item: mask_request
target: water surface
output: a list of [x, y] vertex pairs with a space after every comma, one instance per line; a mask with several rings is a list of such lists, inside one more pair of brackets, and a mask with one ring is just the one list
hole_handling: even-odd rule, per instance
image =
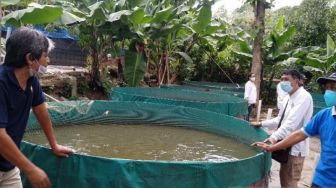
[[[241, 143], [235, 140], [214, 134], [187, 128], [167, 126], [147, 125], [70, 125], [68, 126], [62, 126], [54, 128], [58, 143], [64, 145], [69, 146], [74, 149], [79, 153], [86, 155], [90, 155], [114, 158], [120, 158], [140, 160], [160, 160], [183, 161], [209, 161], [216, 162], [241, 159], [256, 155], [256, 151], [251, 147]], [[40, 131], [28, 131], [25, 135], [24, 140], [37, 144], [48, 145], [44, 134]]]

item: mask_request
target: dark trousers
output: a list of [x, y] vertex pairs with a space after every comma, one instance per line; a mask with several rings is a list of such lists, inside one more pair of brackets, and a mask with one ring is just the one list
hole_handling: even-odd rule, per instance
[[245, 118], [246, 121], [249, 121], [252, 110], [254, 106], [254, 104], [249, 104], [248, 107], [248, 113]]

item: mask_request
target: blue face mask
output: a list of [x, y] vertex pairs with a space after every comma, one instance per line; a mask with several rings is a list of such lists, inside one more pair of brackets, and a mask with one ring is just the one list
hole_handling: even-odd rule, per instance
[[328, 107], [335, 106], [336, 106], [336, 92], [331, 90], [326, 90], [324, 96], [325, 102]]
[[280, 84], [282, 90], [288, 93], [290, 93], [293, 89], [293, 87], [292, 87], [290, 82], [288, 81], [282, 81]]

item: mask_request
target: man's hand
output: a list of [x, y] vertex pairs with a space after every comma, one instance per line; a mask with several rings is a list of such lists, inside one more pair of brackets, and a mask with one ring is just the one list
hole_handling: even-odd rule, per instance
[[51, 185], [48, 177], [44, 171], [39, 168], [35, 166], [31, 171], [25, 172], [25, 174], [27, 177], [29, 181], [34, 188], [49, 188]]
[[266, 151], [271, 151], [271, 146], [264, 142], [256, 142], [254, 143], [250, 146], [254, 146], [259, 147]]
[[262, 122], [250, 122], [250, 125], [254, 127], [260, 128], [262, 126], [261, 123]]
[[269, 144], [269, 143], [273, 145], [276, 144], [277, 141], [272, 138], [270, 138], [270, 137], [266, 139], [262, 142], [256, 142], [250, 145], [253, 146], [259, 147], [266, 151], [273, 151], [272, 145], [271, 147]]
[[272, 138], [268, 137], [270, 138], [265, 139], [264, 142], [264, 143], [268, 143], [268, 142], [272, 144], [273, 145], [277, 143], [277, 141]]
[[62, 157], [68, 157], [69, 154], [74, 152], [74, 150], [68, 147], [56, 144], [53, 148], [52, 146], [52, 150], [55, 155]]

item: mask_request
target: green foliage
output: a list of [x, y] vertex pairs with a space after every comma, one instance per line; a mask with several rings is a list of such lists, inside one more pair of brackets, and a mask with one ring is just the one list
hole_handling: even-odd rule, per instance
[[27, 24], [34, 24], [34, 25], [38, 24], [49, 23], [54, 21], [62, 15], [62, 8], [58, 6], [46, 5], [40, 5], [36, 3], [31, 3], [28, 8], [11, 12], [2, 18], [2, 24], [8, 24], [17, 27]]
[[71, 13], [64, 10], [63, 11], [61, 17], [54, 21], [53, 23], [57, 25], [68, 25], [76, 23], [79, 23], [85, 21], [85, 19], [77, 16], [76, 15]]
[[100, 75], [100, 77], [101, 83], [100, 81], [101, 86], [103, 89], [104, 94], [107, 96], [110, 92], [113, 86], [113, 83], [110, 76], [109, 75], [109, 71], [107, 69], [103, 69]]
[[82, 94], [86, 94], [90, 89], [89, 85], [88, 85], [87, 81], [83, 82], [78, 82], [78, 93], [84, 95]]
[[325, 46], [325, 36], [332, 33], [336, 30], [335, 23], [336, 16], [335, 12], [336, 12], [335, 8], [331, 8], [331, 0], [304, 0], [301, 5], [297, 8], [292, 9], [288, 15], [289, 24], [294, 25], [297, 29], [297, 33], [293, 39], [293, 46], [299, 47], [300, 46]]
[[168, 21], [167, 20], [170, 16], [172, 13], [174, 8], [172, 7], [168, 7], [155, 13], [153, 18], [151, 22], [152, 23], [159, 23], [164, 21]]
[[146, 62], [142, 53], [133, 51], [126, 51], [125, 68], [124, 74], [126, 83], [131, 87], [135, 87], [139, 85], [140, 82], [143, 78], [145, 73], [146, 63]]
[[188, 63], [193, 63], [193, 61], [189, 55], [184, 52], [175, 52], [184, 58]]
[[304, 67], [307, 71], [321, 73], [319, 74], [325, 75], [323, 76], [328, 75], [333, 72], [336, 71], [336, 47], [335, 43], [332, 38], [328, 35], [326, 44], [327, 48], [325, 49], [325, 53], [324, 55], [320, 53], [309, 53], [304, 63], [305, 67]]
[[264, 49], [266, 57], [265, 62], [270, 64], [273, 65], [278, 62], [281, 61], [288, 59], [291, 55], [289, 53], [285, 51], [285, 46], [290, 40], [294, 35], [296, 31], [295, 27], [291, 26], [287, 28], [284, 27], [284, 18], [280, 17], [277, 23], [272, 30], [269, 35], [265, 38], [264, 45]]
[[21, 1], [19, 0], [2, 0], [1, 2], [1, 6], [4, 7], [11, 5], [14, 5], [19, 3]]
[[201, 33], [208, 25], [211, 21], [211, 14], [212, 16], [211, 10], [211, 6], [208, 4], [206, 4], [200, 8], [198, 16], [196, 22], [192, 27], [197, 33]]

